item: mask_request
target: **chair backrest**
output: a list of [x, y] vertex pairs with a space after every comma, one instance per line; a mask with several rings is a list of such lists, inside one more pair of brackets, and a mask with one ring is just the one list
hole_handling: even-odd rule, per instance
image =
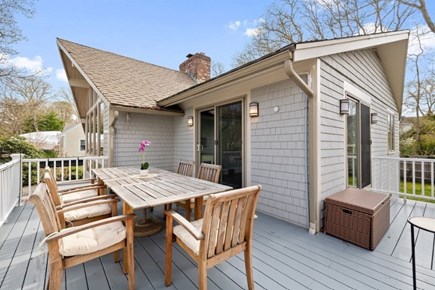
[[194, 162], [192, 161], [190, 161], [180, 160], [179, 165], [178, 163], [177, 173], [180, 174], [188, 176], [192, 176], [193, 170], [193, 166]]
[[210, 195], [206, 202], [203, 221], [201, 230], [205, 237], [200, 243], [200, 256], [206, 255], [207, 259], [229, 250], [238, 246], [240, 251], [244, 248], [240, 246], [244, 243], [252, 243], [253, 224], [256, 206], [261, 186], [257, 185], [216, 194]]
[[217, 165], [211, 164], [201, 163], [197, 178], [217, 183], [219, 182], [220, 175], [222, 167], [221, 165]]
[[[51, 181], [52, 185], [50, 186], [54, 187], [52, 189], [56, 192], [58, 192], [58, 187], [57, 183], [56, 178], [53, 174], [53, 173], [50, 167], [48, 166], [46, 166], [44, 170], [44, 174], [46, 172], [48, 172], [50, 178], [52, 182]], [[45, 175], [44, 176], [45, 178]]]
[[55, 206], [58, 206], [63, 204], [58, 194], [58, 189], [56, 181], [53, 177], [50, 170], [46, 168], [45, 172], [44, 170], [43, 180], [45, 184], [46, 182], [47, 187], [52, 199]]
[[48, 191], [47, 185], [44, 183], [39, 183], [36, 188], [34, 192], [30, 195], [29, 199], [34, 205], [37, 210], [43, 226], [46, 237], [47, 236], [54, 232], [58, 232], [62, 228], [60, 225], [60, 221], [55, 209], [55, 207]]

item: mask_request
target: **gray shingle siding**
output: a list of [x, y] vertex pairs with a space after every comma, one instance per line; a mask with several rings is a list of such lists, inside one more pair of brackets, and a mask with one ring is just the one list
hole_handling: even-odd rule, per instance
[[[174, 117], [174, 170], [176, 169], [180, 160], [194, 160], [193, 142], [194, 138], [194, 127], [189, 127], [187, 123], [188, 116], [193, 116], [193, 112], [192, 108], [190, 108], [185, 110], [185, 115], [182, 117]], [[194, 118], [194, 122], [197, 122], [196, 118]]]
[[[263, 188], [258, 204], [258, 210], [305, 227], [308, 225], [307, 161], [307, 97], [291, 80], [286, 80], [252, 90], [251, 95], [251, 101], [260, 102], [260, 116], [256, 119], [252, 119], [251, 126], [251, 157], [251, 184], [261, 184]], [[280, 107], [278, 112], [272, 111], [275, 106]]]
[[[397, 108], [393, 97], [380, 60], [375, 51], [371, 50], [363, 50], [333, 55], [321, 58], [321, 137], [321, 184], [322, 198], [346, 188], [346, 181], [345, 177], [346, 171], [345, 148], [346, 144], [345, 135], [345, 117], [339, 114], [339, 100], [344, 98], [344, 82], [349, 83], [371, 98], [371, 112], [377, 112], [379, 120], [377, 124], [371, 124], [372, 156], [384, 156], [388, 155], [387, 128], [387, 109], [397, 113]], [[380, 168], [372, 165], [372, 184], [379, 176]], [[396, 122], [396, 143], [398, 146], [398, 122]]]
[[150, 140], [153, 144], [145, 151], [145, 159], [153, 166], [168, 170], [174, 170], [174, 160], [173, 156], [174, 148], [174, 117], [134, 113], [130, 113], [130, 124], [127, 124], [126, 112], [120, 112], [116, 124], [115, 153], [115, 166], [130, 166], [139, 167], [142, 159], [142, 155], [138, 150], [139, 143], [144, 139]]

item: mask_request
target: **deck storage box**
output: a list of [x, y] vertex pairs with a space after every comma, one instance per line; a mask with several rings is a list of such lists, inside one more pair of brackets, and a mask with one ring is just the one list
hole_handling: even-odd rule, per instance
[[345, 190], [327, 197], [325, 201], [326, 205], [325, 233], [335, 236], [370, 250], [374, 250], [384, 235], [388, 228], [390, 223], [390, 195], [353, 188], [349, 188]]

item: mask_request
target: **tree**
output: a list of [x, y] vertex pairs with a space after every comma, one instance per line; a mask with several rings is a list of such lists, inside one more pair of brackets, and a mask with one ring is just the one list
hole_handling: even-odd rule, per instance
[[211, 65], [211, 77], [215, 77], [220, 75], [225, 72], [225, 68], [223, 64], [224, 63], [218, 62], [212, 62]]
[[16, 75], [20, 73], [17, 69], [10, 65], [8, 65], [8, 59], [9, 55], [14, 55], [18, 53], [13, 48], [13, 44], [14, 44], [24, 39], [21, 29], [19, 27], [15, 18], [18, 13], [27, 17], [31, 17], [34, 15], [33, 0], [0, 0], [0, 77]]
[[51, 87], [43, 78], [36, 76], [21, 78], [19, 78], [8, 76], [0, 78], [0, 135], [7, 136], [23, 134], [23, 125], [25, 121], [30, 118], [33, 122], [32, 126], [37, 131], [39, 130], [37, 121], [38, 117], [43, 111], [45, 108], [47, 101], [53, 98]]
[[37, 126], [34, 126], [34, 120], [30, 118], [25, 121], [23, 128], [23, 132], [26, 133], [38, 131], [62, 131], [64, 127], [65, 124], [63, 120], [59, 118], [57, 113], [54, 111], [49, 111], [49, 112], [38, 115], [36, 122]]
[[58, 112], [58, 116], [63, 120], [65, 124], [71, 123], [71, 122], [75, 123], [79, 122], [79, 113], [76, 105], [73, 99], [73, 97], [70, 91], [63, 88], [56, 93], [57, 100], [58, 98], [60, 101], [55, 102], [52, 104], [52, 108], [56, 110]]
[[[397, 0], [401, 3], [408, 6], [418, 10], [421, 12], [422, 16], [430, 30], [434, 33], [435, 33], [435, 25], [431, 18], [431, 17], [427, 8], [426, 1], [427, 0]], [[432, 1], [434, 0], [429, 0]]]
[[0, 139], [0, 155], [5, 155], [9, 156], [11, 154], [16, 153], [20, 153], [24, 154], [29, 158], [35, 158], [44, 156], [44, 153], [31, 144], [27, 142], [26, 138], [20, 137], [9, 137], [11, 138]]
[[288, 44], [311, 40], [318, 40], [330, 38], [336, 38], [390, 31], [395, 31], [401, 29], [409, 18], [416, 10], [412, 7], [397, 1], [382, 0], [279, 0], [270, 6], [258, 28], [258, 32], [244, 50], [234, 57], [234, 64], [238, 66], [274, 51]]

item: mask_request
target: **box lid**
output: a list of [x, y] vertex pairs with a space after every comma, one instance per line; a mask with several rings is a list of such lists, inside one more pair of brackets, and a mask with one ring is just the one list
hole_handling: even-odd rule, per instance
[[389, 200], [389, 195], [387, 194], [375, 192], [354, 188], [347, 188], [347, 189], [332, 195], [326, 198], [326, 203], [334, 204], [336, 205], [355, 210], [372, 215], [387, 201]]

